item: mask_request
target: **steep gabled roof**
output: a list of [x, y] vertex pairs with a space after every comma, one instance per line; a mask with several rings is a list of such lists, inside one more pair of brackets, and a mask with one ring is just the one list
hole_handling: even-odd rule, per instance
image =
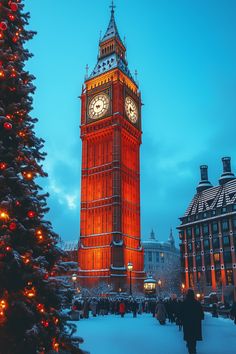
[[185, 217], [197, 214], [197, 213], [212, 210], [216, 208], [225, 206], [230, 205], [236, 203], [236, 179], [228, 182], [223, 185], [210, 188], [196, 194], [189, 205], [184, 215]]

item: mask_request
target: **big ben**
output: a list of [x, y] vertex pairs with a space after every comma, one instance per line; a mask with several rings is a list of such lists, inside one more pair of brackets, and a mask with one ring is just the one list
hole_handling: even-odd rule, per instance
[[[140, 149], [142, 132], [141, 127], [141, 96], [138, 86], [130, 72], [126, 58], [126, 47], [119, 35], [114, 14], [114, 7], [112, 4], [110, 21], [107, 30], [99, 43], [99, 53], [96, 65], [90, 76], [86, 77], [81, 96], [81, 129], [82, 151], [80, 234], [79, 251], [79, 281], [81, 285], [91, 287], [103, 282], [107, 283], [116, 291], [127, 291], [131, 277], [133, 287], [140, 286], [144, 277], [143, 266], [143, 250], [141, 246], [140, 215]], [[127, 269], [128, 263], [133, 265], [132, 272]]]

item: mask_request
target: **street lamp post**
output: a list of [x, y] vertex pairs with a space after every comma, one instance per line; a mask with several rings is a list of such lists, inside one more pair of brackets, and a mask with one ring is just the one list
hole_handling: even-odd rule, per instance
[[130, 285], [129, 283], [130, 287], [130, 295], [132, 295], [132, 283], [131, 274], [133, 269], [133, 265], [130, 261], [129, 263], [128, 261], [127, 268], [130, 273]]
[[74, 290], [76, 288], [77, 274], [72, 274], [72, 277], [71, 278], [74, 285]]
[[160, 278], [157, 283], [158, 285], [158, 289], [159, 291], [158, 292], [160, 297], [161, 289], [162, 282]]

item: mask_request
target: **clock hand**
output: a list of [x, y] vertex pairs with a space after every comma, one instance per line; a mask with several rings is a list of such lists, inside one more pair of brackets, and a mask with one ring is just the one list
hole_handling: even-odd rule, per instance
[[96, 105], [96, 108], [99, 109], [101, 105]]

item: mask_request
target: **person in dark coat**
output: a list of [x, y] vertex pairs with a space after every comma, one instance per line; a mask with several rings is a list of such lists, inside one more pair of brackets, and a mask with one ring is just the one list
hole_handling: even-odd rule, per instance
[[230, 314], [234, 321], [235, 326], [236, 324], [236, 302], [234, 302], [230, 311]]
[[157, 303], [155, 311], [156, 313], [156, 317], [160, 324], [163, 325], [166, 323], [167, 314], [166, 309], [164, 304], [161, 299], [159, 302], [160, 303]]
[[204, 318], [204, 313], [201, 304], [195, 299], [193, 290], [189, 289], [187, 293], [186, 298], [183, 303], [182, 308], [182, 319], [183, 327], [184, 339], [187, 343], [189, 354], [196, 354], [196, 342], [202, 340], [202, 322], [201, 322]]

